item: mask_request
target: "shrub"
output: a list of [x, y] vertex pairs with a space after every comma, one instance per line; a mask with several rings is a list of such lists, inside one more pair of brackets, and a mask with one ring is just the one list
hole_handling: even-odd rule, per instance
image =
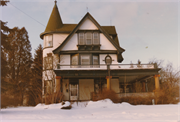
[[150, 96], [143, 96], [145, 97], [137, 96], [129, 96], [120, 98], [119, 101], [120, 103], [125, 102], [127, 102], [133, 105], [142, 105], [140, 104], [147, 105], [151, 105], [152, 103], [152, 99], [154, 99], [154, 97], [149, 95]]
[[118, 95], [113, 91], [111, 90], [103, 90], [103, 92], [95, 95], [97, 96], [95, 97], [93, 97], [94, 102], [95, 101], [109, 98], [110, 99], [113, 101], [111, 102], [118, 103], [119, 101]]
[[21, 99], [17, 96], [12, 96], [4, 94], [1, 94], [1, 108], [14, 107], [19, 106], [21, 102]]

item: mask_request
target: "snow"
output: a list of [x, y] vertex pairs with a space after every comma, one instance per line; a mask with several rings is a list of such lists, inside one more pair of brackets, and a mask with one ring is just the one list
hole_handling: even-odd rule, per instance
[[67, 109], [61, 109], [61, 107], [65, 106], [69, 106], [71, 103], [66, 101], [64, 105], [60, 104], [62, 103], [46, 105], [44, 104], [38, 104], [37, 106], [33, 107], [23, 107], [11, 108], [1, 109], [0, 118], [1, 122], [31, 122], [29, 121], [38, 122], [61, 122], [59, 121], [68, 122], [72, 122], [70, 121], [77, 122], [91, 122], [89, 121], [98, 122], [180, 122], [180, 121], [177, 120], [180, 118], [180, 114], [178, 110], [179, 108], [180, 102], [179, 104], [157, 105], [137, 105], [135, 106], [125, 102], [121, 103], [115, 104], [110, 100], [109, 99], [105, 99], [105, 100], [96, 101], [96, 102], [91, 101], [83, 102], [76, 102], [72, 103], [72, 107], [73, 108], [69, 110]]

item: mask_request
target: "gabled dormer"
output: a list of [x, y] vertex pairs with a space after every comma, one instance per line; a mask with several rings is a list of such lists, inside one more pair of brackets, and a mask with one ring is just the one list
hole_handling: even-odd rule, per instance
[[116, 52], [117, 56], [117, 60], [118, 62], [122, 62], [123, 61], [122, 54], [125, 50], [119, 46], [117, 35], [114, 26], [100, 26], [98, 22], [91, 16], [89, 12], [87, 12], [87, 13], [72, 31], [63, 42], [61, 45], [54, 50], [53, 51], [54, 54], [58, 54], [65, 50], [68, 51], [77, 51], [77, 52], [84, 51], [88, 51], [92, 53], [93, 52], [99, 54], [111, 54], [111, 50], [112, 51]]

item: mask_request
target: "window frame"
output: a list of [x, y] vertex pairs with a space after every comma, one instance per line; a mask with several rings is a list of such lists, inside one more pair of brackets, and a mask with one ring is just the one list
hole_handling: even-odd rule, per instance
[[[78, 33], [78, 43], [79, 45], [84, 45], [85, 43], [85, 37], [83, 32], [79, 32], [81, 33]], [[80, 43], [81, 41], [81, 35], [82, 37], [82, 41], [83, 43], [82, 44]]]
[[[92, 38], [93, 33], [91, 32], [86, 32], [85, 35], [85, 41], [86, 45], [92, 45], [93, 37]], [[90, 40], [90, 43], [87, 42]], [[89, 36], [89, 37], [88, 38], [88, 36]]]
[[100, 45], [100, 32], [98, 31], [82, 31], [78, 32], [78, 45]]
[[[99, 45], [100, 43], [100, 33], [98, 32], [94, 32], [93, 35], [93, 44], [95, 45]], [[95, 43], [95, 34], [97, 34], [97, 43]]]

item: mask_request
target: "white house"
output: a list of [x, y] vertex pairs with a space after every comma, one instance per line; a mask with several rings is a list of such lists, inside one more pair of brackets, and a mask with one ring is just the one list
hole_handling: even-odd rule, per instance
[[[109, 89], [113, 90], [117, 93], [121, 94], [126, 93], [137, 93], [136, 87], [138, 82], [142, 83], [142, 88], [141, 92], [148, 92], [148, 79], [155, 79], [155, 88], [159, 88], [158, 71], [161, 70], [153, 64], [135, 64], [137, 65], [129, 64], [120, 64], [123, 60], [122, 54], [125, 50], [121, 48], [119, 42], [115, 27], [116, 26], [102, 26], [93, 18], [91, 14], [87, 12], [85, 16], [81, 20], [78, 24], [64, 24], [62, 21], [55, 0], [55, 4], [50, 17], [48, 23], [44, 32], [40, 34], [40, 38], [44, 40], [43, 51], [43, 56], [44, 60], [43, 67], [43, 95], [52, 93], [53, 92], [60, 92], [64, 95], [63, 100], [88, 100], [92, 99], [91, 96], [92, 93], [98, 93], [105, 89]], [[105, 62], [105, 57], [108, 61], [113, 60], [109, 68], [111, 70], [107, 70], [107, 66]]]

